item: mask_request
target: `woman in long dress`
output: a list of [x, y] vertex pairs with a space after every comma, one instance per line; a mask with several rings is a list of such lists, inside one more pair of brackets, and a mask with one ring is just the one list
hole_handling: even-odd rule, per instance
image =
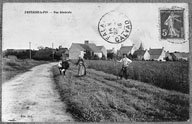
[[79, 59], [77, 63], [76, 63], [78, 66], [78, 76], [82, 76], [86, 75], [86, 68], [85, 63], [82, 56], [79, 56]]

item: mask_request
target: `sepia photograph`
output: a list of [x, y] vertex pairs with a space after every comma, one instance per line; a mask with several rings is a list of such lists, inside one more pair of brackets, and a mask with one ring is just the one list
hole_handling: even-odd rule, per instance
[[2, 5], [2, 85], [1, 122], [64, 122], [68, 123], [75, 122], [129, 123], [138, 122], [189, 122], [190, 118], [190, 96], [189, 75], [190, 71], [189, 66], [190, 51], [189, 14], [189, 3], [185, 2], [181, 3], [171, 2], [167, 3], [133, 2], [126, 2], [122, 3], [112, 2], [34, 2], [27, 3], [23, 2], [4, 2]]

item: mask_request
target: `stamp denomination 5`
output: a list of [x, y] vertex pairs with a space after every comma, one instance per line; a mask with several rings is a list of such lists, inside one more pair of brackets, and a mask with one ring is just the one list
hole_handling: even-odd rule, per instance
[[183, 43], [183, 42], [185, 39], [184, 21], [184, 9], [180, 8], [171, 8], [169, 9], [161, 9], [160, 12], [160, 34], [161, 32], [160, 36], [162, 40], [167, 40], [173, 43]]

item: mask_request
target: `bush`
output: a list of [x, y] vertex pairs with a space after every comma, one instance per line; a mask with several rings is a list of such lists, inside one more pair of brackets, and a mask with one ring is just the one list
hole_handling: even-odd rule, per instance
[[36, 52], [36, 53], [34, 57], [34, 59], [39, 60], [44, 60], [48, 61], [53, 59], [52, 56], [52, 49], [50, 48], [46, 48], [48, 49], [42, 49]]

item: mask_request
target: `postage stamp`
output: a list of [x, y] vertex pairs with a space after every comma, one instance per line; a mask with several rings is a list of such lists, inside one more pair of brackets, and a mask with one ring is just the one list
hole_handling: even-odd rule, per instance
[[172, 41], [174, 40], [175, 42], [173, 43], [179, 43], [183, 41], [184, 39], [185, 41], [184, 19], [184, 9], [182, 8], [173, 8], [169, 9], [161, 9], [160, 12], [160, 35], [161, 39], [163, 39], [167, 40]]
[[114, 11], [110, 11], [112, 12], [107, 13], [101, 17], [101, 18], [98, 25], [98, 29], [101, 36], [105, 41], [116, 44], [124, 41], [128, 38], [130, 34], [132, 29], [132, 25], [130, 20], [129, 19], [125, 14]]

